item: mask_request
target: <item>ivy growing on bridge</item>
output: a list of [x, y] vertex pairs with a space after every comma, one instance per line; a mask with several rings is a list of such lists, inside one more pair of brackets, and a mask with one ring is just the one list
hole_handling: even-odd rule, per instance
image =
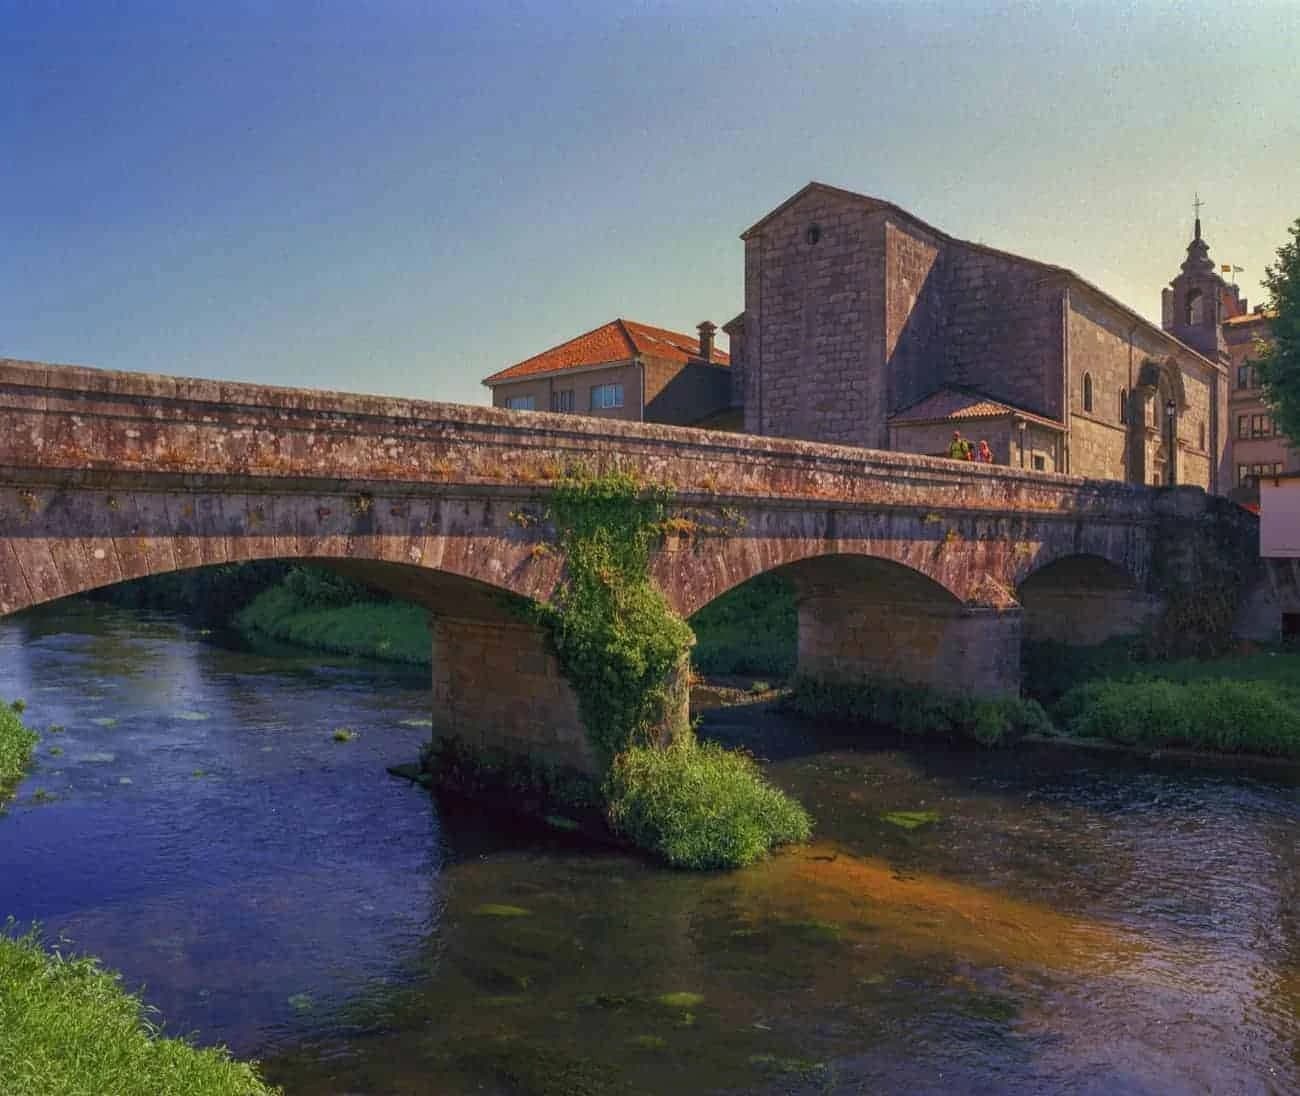
[[550, 515], [566, 560], [566, 575], [551, 602], [537, 608], [542, 623], [548, 628], [562, 668], [576, 692], [589, 739], [606, 770], [618, 754], [633, 746], [658, 745], [691, 735], [681, 711], [680, 690], [686, 689], [687, 655], [694, 639], [690, 628], [673, 610], [649, 576], [649, 556], [667, 515], [671, 491], [663, 486], [645, 484], [631, 472], [611, 472], [596, 476], [572, 472], [556, 484], [550, 503]]
[[807, 839], [812, 826], [804, 809], [768, 782], [748, 755], [696, 744], [687, 717], [688, 653], [695, 639], [690, 626], [675, 613], [648, 575], [652, 547], [668, 528], [671, 489], [645, 483], [630, 472], [567, 475], [555, 486], [549, 513], [566, 560], [566, 574], [551, 602], [534, 610], [550, 632], [560, 665], [577, 695], [588, 737], [605, 773], [603, 788], [607, 818], [616, 831], [677, 867], [727, 868], [752, 862], [776, 844]]

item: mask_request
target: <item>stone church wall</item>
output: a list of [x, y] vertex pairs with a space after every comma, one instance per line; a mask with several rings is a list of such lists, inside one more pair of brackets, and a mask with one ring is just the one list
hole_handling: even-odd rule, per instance
[[[883, 302], [884, 215], [859, 202], [815, 191], [766, 223], [746, 244], [746, 432], [871, 447], [886, 445], [885, 412]], [[810, 242], [809, 233], [815, 226], [816, 242]]]
[[1060, 285], [1046, 278], [1042, 267], [1019, 258], [957, 242], [948, 244], [948, 278], [946, 321], [943, 338], [947, 383], [974, 388], [999, 400], [1049, 418], [1061, 417], [1062, 306]]
[[885, 225], [885, 351], [887, 364], [887, 410], [892, 413], [915, 404], [944, 384], [942, 344], [947, 274], [944, 242], [911, 222], [895, 216]]

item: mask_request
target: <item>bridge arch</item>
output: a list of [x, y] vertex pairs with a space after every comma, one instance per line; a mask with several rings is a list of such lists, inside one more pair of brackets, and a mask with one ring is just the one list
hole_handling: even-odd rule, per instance
[[1115, 637], [1139, 634], [1158, 607], [1158, 599], [1148, 594], [1129, 570], [1100, 554], [1078, 552], [1056, 557], [1036, 568], [1021, 580], [1016, 592], [1023, 611], [1024, 638], [1029, 641], [1051, 641], [1077, 646], [1098, 644]]
[[797, 616], [796, 666], [799, 675], [827, 681], [859, 681], [865, 678], [889, 678], [945, 687], [968, 687], [977, 692], [996, 693], [1014, 690], [1018, 663], [1019, 615], [1016, 606], [997, 609], [969, 604], [935, 578], [895, 560], [848, 551], [814, 553], [767, 569], [759, 574], [780, 577], [792, 586]]

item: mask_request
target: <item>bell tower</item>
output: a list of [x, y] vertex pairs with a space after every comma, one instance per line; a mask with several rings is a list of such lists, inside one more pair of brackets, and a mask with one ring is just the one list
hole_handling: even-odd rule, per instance
[[1197, 195], [1194, 205], [1195, 211], [1194, 236], [1187, 248], [1187, 257], [1181, 265], [1181, 271], [1162, 293], [1162, 328], [1212, 361], [1228, 364], [1229, 357], [1222, 324], [1226, 296], [1235, 297], [1235, 290], [1222, 279], [1209, 256], [1208, 244], [1202, 237], [1201, 220], [1199, 214], [1202, 203]]

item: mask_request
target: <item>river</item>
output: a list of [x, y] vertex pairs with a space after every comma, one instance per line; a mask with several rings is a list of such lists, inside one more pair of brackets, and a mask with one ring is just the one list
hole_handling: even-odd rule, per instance
[[1015, 754], [860, 745], [744, 708], [712, 714], [710, 733], [769, 755], [772, 778], [804, 800], [817, 820], [817, 840], [745, 871], [694, 876], [436, 804], [422, 789], [386, 775], [385, 766], [413, 759], [430, 726], [424, 674], [325, 656], [250, 650], [175, 618], [74, 601], [0, 621], [0, 697], [27, 699], [27, 722], [43, 732], [37, 765], [0, 821], [0, 916], [32, 921], [122, 971], [177, 1031], [258, 1059], [287, 1093], [488, 1093], [581, 1096], [598, 1093], [1300, 1093], [1300, 795], [1295, 770], [1207, 769], [1048, 749]]

